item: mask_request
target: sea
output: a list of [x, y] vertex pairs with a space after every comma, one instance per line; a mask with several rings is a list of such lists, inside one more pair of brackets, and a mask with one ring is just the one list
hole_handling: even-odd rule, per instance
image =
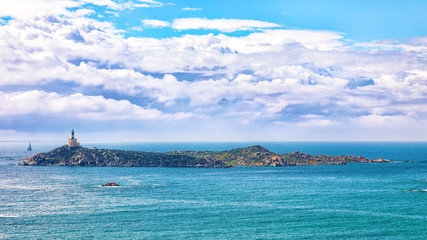
[[[98, 143], [82, 144], [87, 147], [167, 152], [173, 150], [225, 150], [259, 144], [274, 152], [283, 153], [299, 151], [311, 154], [346, 155], [361, 155], [373, 159], [380, 158], [392, 160], [394, 163], [356, 163], [345, 165], [327, 165], [284, 167], [242, 167], [222, 169], [206, 168], [61, 167], [57, 166], [17, 166], [21, 159], [39, 152], [45, 152], [65, 144], [60, 142], [32, 142], [32, 152], [27, 151], [28, 142], [0, 142], [0, 239], [427, 239], [427, 142], [265, 142], [165, 143]], [[119, 187], [100, 187], [107, 182], [117, 182]]]

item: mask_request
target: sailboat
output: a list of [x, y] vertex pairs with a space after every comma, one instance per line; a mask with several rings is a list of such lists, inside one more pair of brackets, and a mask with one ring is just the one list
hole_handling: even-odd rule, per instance
[[27, 149], [27, 151], [32, 151], [31, 143], [29, 143], [29, 145]]

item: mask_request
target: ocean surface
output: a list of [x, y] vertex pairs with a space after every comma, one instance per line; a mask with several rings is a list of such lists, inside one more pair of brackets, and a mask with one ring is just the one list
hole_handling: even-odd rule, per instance
[[[33, 152], [26, 152], [28, 142], [0, 142], [0, 239], [427, 239], [427, 143], [392, 143], [370, 142], [365, 143], [311, 142], [205, 143], [161, 143], [83, 144], [88, 147], [150, 151], [191, 150], [222, 150], [259, 144], [275, 152], [281, 153], [299, 151], [314, 154], [343, 155], [362, 155], [369, 158], [383, 158], [401, 162], [391, 163], [361, 163], [334, 166], [266, 167], [220, 169], [95, 167], [16, 166], [19, 160], [39, 152], [48, 151], [65, 143], [32, 142]], [[120, 187], [103, 188], [99, 185], [113, 181], [119, 183]]]

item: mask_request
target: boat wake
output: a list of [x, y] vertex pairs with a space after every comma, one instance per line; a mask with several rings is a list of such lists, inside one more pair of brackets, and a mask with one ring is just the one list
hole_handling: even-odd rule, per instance
[[427, 189], [423, 189], [417, 190], [409, 189], [411, 190], [407, 190], [405, 191], [414, 192], [427, 192]]

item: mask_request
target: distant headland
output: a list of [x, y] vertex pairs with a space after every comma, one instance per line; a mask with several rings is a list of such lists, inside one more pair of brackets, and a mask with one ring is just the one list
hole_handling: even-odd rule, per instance
[[389, 160], [381, 159], [374, 160], [359, 156], [348, 155], [344, 156], [314, 155], [298, 152], [281, 154], [272, 152], [265, 148], [259, 145], [222, 151], [174, 151], [165, 153], [122, 150], [96, 149], [98, 148], [89, 149], [82, 147], [74, 136], [74, 130], [72, 130], [72, 136], [68, 141], [68, 145], [61, 146], [45, 153], [40, 153], [22, 160], [18, 165], [29, 166], [27, 165], [38, 166], [100, 166], [123, 167], [181, 167], [204, 168], [224, 168], [240, 166], [294, 166], [317, 165], [342, 165], [350, 163], [390, 162]]

